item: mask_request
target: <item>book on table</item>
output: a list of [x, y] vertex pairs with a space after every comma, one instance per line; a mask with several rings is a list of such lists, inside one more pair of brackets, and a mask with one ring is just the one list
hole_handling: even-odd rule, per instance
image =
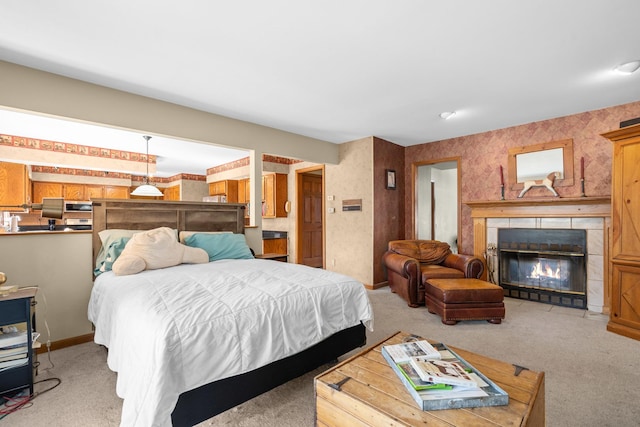
[[[442, 343], [432, 344], [425, 340], [418, 340], [407, 343], [382, 346], [381, 351], [383, 356], [405, 387], [413, 399], [422, 410], [433, 410], [508, 405], [508, 394], [462, 358]], [[422, 364], [438, 366], [437, 371], [442, 375], [437, 375], [439, 382], [431, 381], [434, 373], [421, 377], [419, 371], [416, 367]], [[418, 354], [425, 348], [431, 347], [438, 355], [429, 350], [422, 354]], [[452, 379], [447, 381], [441, 378], [447, 373]], [[407, 346], [408, 343], [421, 343], [416, 346]], [[421, 348], [416, 352], [411, 350]]]

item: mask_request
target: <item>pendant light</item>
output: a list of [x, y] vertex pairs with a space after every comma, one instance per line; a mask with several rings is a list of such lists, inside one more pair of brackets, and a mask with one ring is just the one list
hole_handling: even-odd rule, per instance
[[143, 185], [137, 187], [131, 194], [135, 196], [154, 197], [163, 196], [163, 193], [155, 186], [149, 184], [149, 152], [148, 148], [149, 144], [149, 140], [151, 136], [146, 135], [142, 137], [146, 140], [146, 151], [147, 155], [146, 164], [146, 169], [147, 171]]

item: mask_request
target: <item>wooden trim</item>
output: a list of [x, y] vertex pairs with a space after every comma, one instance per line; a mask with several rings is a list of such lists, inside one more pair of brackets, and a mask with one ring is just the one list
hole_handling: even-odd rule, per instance
[[[51, 342], [50, 349], [51, 351], [60, 349], [68, 347], [93, 341], [94, 337], [94, 333], [90, 333], [84, 335], [73, 337]], [[37, 354], [42, 354], [47, 352], [47, 347], [43, 343], [36, 351]]]
[[612, 141], [617, 141], [621, 140], [638, 135], [640, 131], [640, 124], [635, 125], [617, 129], [600, 135]]
[[411, 164], [411, 190], [410, 194], [411, 212], [410, 222], [412, 235], [406, 238], [411, 239], [417, 239], [417, 203], [417, 188], [416, 184], [417, 174], [417, 168], [420, 166], [432, 165], [440, 163], [451, 162], [457, 162], [457, 216], [457, 236], [458, 248], [462, 247], [463, 241], [461, 219], [462, 212], [461, 209], [462, 202], [461, 181], [461, 157], [451, 157], [445, 158], [416, 162]]
[[610, 314], [611, 299], [612, 291], [611, 289], [613, 281], [613, 274], [610, 261], [611, 245], [611, 217], [604, 218], [603, 249], [603, 278], [604, 282], [603, 299], [604, 303], [603, 310], [603, 314]]
[[563, 148], [563, 179], [557, 179], [554, 183], [555, 186], [570, 186], [574, 185], [573, 154], [573, 139], [566, 139], [555, 141], [542, 143], [528, 146], [512, 148], [508, 150], [508, 185], [511, 190], [522, 190], [525, 184], [521, 182], [517, 182], [516, 155], [559, 148]]
[[473, 238], [473, 255], [479, 258], [483, 261], [484, 265], [484, 270], [481, 279], [486, 280], [488, 275], [488, 271], [486, 257], [486, 245], [487, 247], [486, 239], [487, 241], [486, 232], [486, 218], [473, 218], [473, 231], [474, 229]]
[[388, 281], [386, 281], [382, 282], [373, 284], [364, 284], [365, 289], [370, 290], [374, 290], [389, 286], [388, 285]]
[[600, 197], [563, 198], [543, 199], [529, 199], [521, 198], [513, 200], [475, 201], [463, 202], [472, 209], [471, 218], [497, 218], [520, 217], [611, 217], [611, 196], [602, 196]]

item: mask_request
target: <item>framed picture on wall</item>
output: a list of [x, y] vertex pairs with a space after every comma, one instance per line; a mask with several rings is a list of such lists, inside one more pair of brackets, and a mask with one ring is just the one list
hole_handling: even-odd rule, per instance
[[395, 190], [396, 188], [396, 175], [395, 170], [386, 169], [386, 189], [391, 189]]

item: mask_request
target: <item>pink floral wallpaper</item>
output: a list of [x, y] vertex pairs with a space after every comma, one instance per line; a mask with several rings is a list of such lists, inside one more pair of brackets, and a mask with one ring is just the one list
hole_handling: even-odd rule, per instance
[[[612, 145], [601, 134], [618, 128], [621, 121], [640, 117], [640, 101], [618, 106], [506, 128], [488, 132], [408, 147], [405, 150], [405, 187], [411, 184], [411, 165], [416, 162], [454, 157], [460, 157], [461, 197], [463, 204], [461, 211], [461, 220], [462, 232], [460, 253], [473, 253], [473, 231], [470, 210], [463, 202], [469, 201], [500, 200], [500, 184], [499, 169], [503, 166], [506, 181], [508, 172], [507, 168], [508, 150], [514, 147], [520, 147], [573, 138], [575, 184], [571, 186], [555, 187], [560, 197], [580, 197], [580, 159], [584, 156], [585, 192], [586, 196], [607, 196], [611, 194]], [[405, 236], [412, 236], [410, 200], [406, 199], [404, 208], [405, 214]], [[549, 197], [548, 190], [534, 188], [524, 197]], [[517, 198], [519, 191], [509, 189], [505, 185], [505, 200]]]

